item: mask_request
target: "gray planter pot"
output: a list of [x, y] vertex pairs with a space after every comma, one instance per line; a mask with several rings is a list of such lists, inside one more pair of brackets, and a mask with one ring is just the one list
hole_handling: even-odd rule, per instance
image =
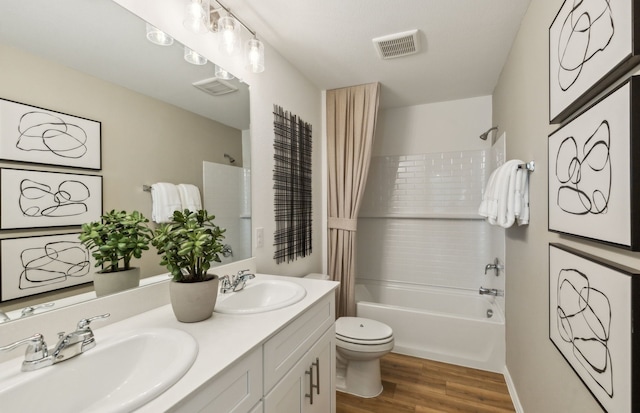
[[171, 304], [175, 315], [178, 321], [188, 323], [203, 321], [211, 317], [217, 300], [219, 279], [217, 275], [211, 280], [193, 283], [184, 283], [176, 282], [172, 280], [169, 287]]
[[115, 272], [105, 273], [100, 272], [94, 273], [94, 288], [97, 296], [100, 297], [138, 287], [140, 280], [140, 268], [135, 267], [128, 270]]

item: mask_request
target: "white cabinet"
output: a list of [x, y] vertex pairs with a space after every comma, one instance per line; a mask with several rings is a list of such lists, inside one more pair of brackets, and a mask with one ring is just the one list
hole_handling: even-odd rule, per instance
[[211, 379], [169, 410], [173, 412], [258, 413], [335, 413], [335, 295], [332, 291], [303, 312], [259, 346], [225, 370]]
[[[262, 350], [260, 346], [238, 361], [222, 373], [203, 385], [189, 396], [170, 409], [171, 412], [217, 412], [234, 413], [261, 412], [262, 410], [251, 410], [261, 400], [263, 393], [262, 379], [263, 375]], [[209, 355], [214, 357], [217, 355]]]
[[334, 381], [335, 363], [335, 334], [333, 324], [323, 335], [286, 374], [264, 398], [264, 413], [325, 413], [335, 411], [335, 385]]

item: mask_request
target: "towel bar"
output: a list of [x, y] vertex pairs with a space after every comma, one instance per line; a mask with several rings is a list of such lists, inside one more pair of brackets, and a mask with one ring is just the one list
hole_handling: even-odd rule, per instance
[[519, 164], [518, 167], [520, 169], [526, 169], [530, 172], [536, 171], [535, 170], [535, 161], [530, 161], [530, 162], [523, 164]]
[[143, 185], [142, 187], [143, 191], [147, 192], [151, 192], [152, 188], [150, 185]]

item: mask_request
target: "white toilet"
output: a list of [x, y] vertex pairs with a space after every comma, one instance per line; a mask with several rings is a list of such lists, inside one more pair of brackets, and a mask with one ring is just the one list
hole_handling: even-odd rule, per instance
[[377, 397], [383, 390], [381, 381], [380, 368], [380, 358], [392, 350], [394, 345], [393, 333], [391, 328], [385, 324], [374, 320], [357, 317], [341, 317], [335, 322], [337, 363], [336, 370], [336, 389], [343, 392], [366, 398]]
[[[392, 350], [394, 346], [393, 330], [387, 325], [374, 320], [358, 317], [341, 317], [335, 322], [336, 340], [336, 390], [366, 398], [377, 397], [383, 390], [380, 371], [380, 358]], [[330, 279], [326, 274], [311, 273], [304, 278], [325, 279]]]

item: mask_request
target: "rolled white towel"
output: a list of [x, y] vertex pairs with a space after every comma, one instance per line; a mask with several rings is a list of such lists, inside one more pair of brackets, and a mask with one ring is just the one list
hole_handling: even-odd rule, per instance
[[191, 211], [197, 211], [202, 209], [202, 205], [200, 193], [199, 189], [197, 186], [190, 184], [178, 184], [177, 186], [181, 203], [182, 209], [188, 209]]
[[181, 204], [179, 192], [175, 184], [169, 183], [156, 183], [151, 186], [152, 202], [152, 220], [157, 223], [164, 223], [171, 222], [174, 211], [181, 209]]

